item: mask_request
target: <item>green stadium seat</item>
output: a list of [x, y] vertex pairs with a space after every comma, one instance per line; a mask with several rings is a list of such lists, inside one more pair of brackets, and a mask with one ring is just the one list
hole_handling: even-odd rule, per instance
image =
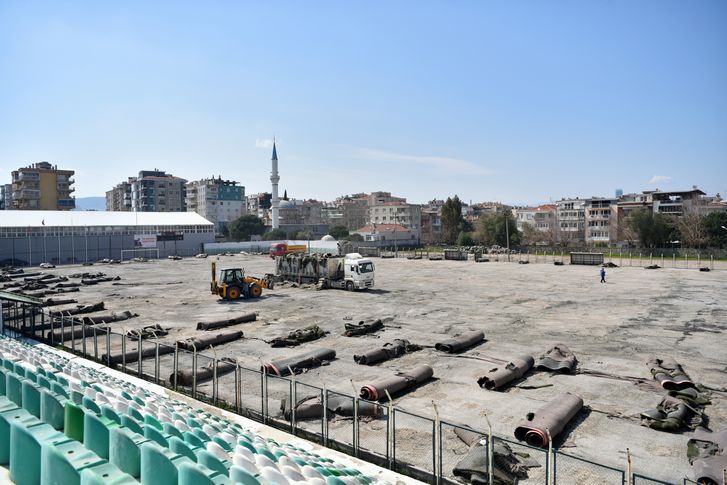
[[128, 428], [123, 427], [119, 428], [111, 428], [109, 436], [109, 461], [126, 473], [138, 479], [141, 473], [141, 446], [145, 443], [149, 443], [150, 440], [137, 433], [133, 432]]

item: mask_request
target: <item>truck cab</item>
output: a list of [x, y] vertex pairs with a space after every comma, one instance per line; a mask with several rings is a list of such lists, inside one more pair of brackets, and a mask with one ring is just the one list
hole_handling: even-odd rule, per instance
[[350, 253], [345, 256], [343, 263], [343, 279], [345, 282], [345, 288], [350, 291], [361, 289], [374, 288], [374, 279], [375, 269], [373, 261], [367, 258], [363, 258], [359, 253]]
[[305, 253], [308, 249], [306, 245], [290, 245], [286, 243], [274, 243], [270, 245], [269, 254], [270, 258], [274, 259], [277, 256], [283, 256], [287, 254], [294, 253]]

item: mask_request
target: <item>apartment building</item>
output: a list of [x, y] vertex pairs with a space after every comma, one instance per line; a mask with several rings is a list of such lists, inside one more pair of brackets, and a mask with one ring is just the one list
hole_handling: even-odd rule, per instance
[[8, 210], [12, 209], [12, 184], [0, 184], [0, 210]]
[[422, 217], [421, 206], [416, 204], [410, 204], [403, 201], [391, 201], [373, 205], [369, 207], [369, 222], [375, 224], [397, 224], [408, 228], [415, 234], [417, 239], [421, 239], [421, 221]]
[[616, 212], [614, 210], [618, 203], [618, 199], [603, 198], [594, 198], [585, 200], [584, 210], [585, 222], [585, 242], [588, 244], [606, 244], [616, 241], [616, 228], [617, 222], [613, 216]]
[[441, 242], [442, 233], [441, 212], [441, 206], [439, 209], [431, 207], [425, 207], [421, 209], [421, 240], [423, 244], [436, 244]]
[[563, 199], [556, 202], [557, 236], [557, 240], [562, 243], [581, 243], [585, 241], [585, 205], [586, 201], [583, 199], [576, 198], [574, 199]]
[[218, 178], [210, 178], [186, 183], [186, 207], [188, 212], [195, 212], [214, 224], [217, 234], [222, 234], [227, 224], [237, 219], [246, 212], [245, 188], [235, 181], [224, 180], [219, 175]]
[[75, 200], [72, 196], [74, 180], [72, 176], [76, 173], [72, 170], [58, 169], [57, 165], [52, 165], [48, 162], [44, 161], [16, 170], [12, 172], [11, 196], [12, 202], [10, 208], [17, 210], [71, 210], [75, 208]]
[[271, 209], [272, 199], [272, 194], [267, 192], [247, 195], [245, 199], [246, 205], [246, 213], [254, 215], [262, 219], [267, 219], [269, 210]]
[[134, 177], [130, 177], [128, 181], [122, 182], [110, 190], [106, 192], [106, 210], [116, 212], [131, 211], [132, 206], [131, 201], [131, 185], [135, 179]]
[[323, 216], [323, 203], [313, 199], [307, 200], [289, 199], [280, 201], [279, 210], [279, 218], [281, 224], [298, 226], [303, 225], [318, 225], [325, 224]]

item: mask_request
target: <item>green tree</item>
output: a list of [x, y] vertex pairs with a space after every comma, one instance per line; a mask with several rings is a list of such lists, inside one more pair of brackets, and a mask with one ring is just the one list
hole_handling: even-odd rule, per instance
[[356, 242], [360, 242], [364, 241], [364, 239], [362, 235], [357, 233], [353, 233], [355, 234], [350, 234], [346, 239], [347, 241]]
[[642, 247], [649, 248], [665, 246], [670, 240], [679, 239], [679, 233], [675, 226], [668, 216], [661, 214], [654, 214], [653, 210], [645, 209], [640, 209], [632, 213], [627, 220], [629, 225], [636, 234]]
[[229, 223], [228, 229], [231, 238], [236, 241], [249, 241], [252, 235], [262, 235], [265, 230], [265, 226], [262, 220], [256, 216], [251, 214], [247, 214]]
[[462, 215], [462, 203], [456, 194], [453, 198], [448, 198], [442, 207], [441, 211], [442, 241], [448, 244], [455, 244], [459, 233], [464, 229], [465, 221]]
[[272, 230], [264, 234], [262, 238], [264, 240], [283, 240], [288, 238], [287, 234], [284, 230], [280, 229], [272, 229]]
[[291, 239], [300, 240], [309, 240], [314, 239], [314, 236], [312, 232], [307, 230], [296, 231], [292, 236]]
[[727, 212], [721, 212], [719, 213], [712, 213], [705, 216], [702, 221], [706, 233], [707, 243], [708, 247], [721, 248], [727, 248], [727, 230], [723, 229], [727, 226]]
[[521, 233], [517, 230], [516, 221], [510, 212], [506, 213], [492, 214], [480, 217], [478, 222], [477, 239], [481, 244], [486, 245], [496, 244], [503, 247], [508, 247], [508, 233], [509, 235], [509, 246], [511, 247], [520, 245], [521, 240]]
[[458, 235], [456, 242], [457, 247], [458, 246], [473, 246], [475, 243], [470, 232], [461, 231]]
[[328, 234], [335, 238], [335, 239], [340, 240], [347, 238], [349, 235], [348, 229], [344, 226], [334, 226], [329, 229]]

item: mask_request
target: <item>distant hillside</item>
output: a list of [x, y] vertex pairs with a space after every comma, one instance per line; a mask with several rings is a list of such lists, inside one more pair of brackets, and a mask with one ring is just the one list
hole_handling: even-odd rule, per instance
[[95, 210], [102, 211], [106, 210], [105, 203], [105, 197], [81, 197], [76, 199], [76, 210], [84, 211], [87, 210]]

